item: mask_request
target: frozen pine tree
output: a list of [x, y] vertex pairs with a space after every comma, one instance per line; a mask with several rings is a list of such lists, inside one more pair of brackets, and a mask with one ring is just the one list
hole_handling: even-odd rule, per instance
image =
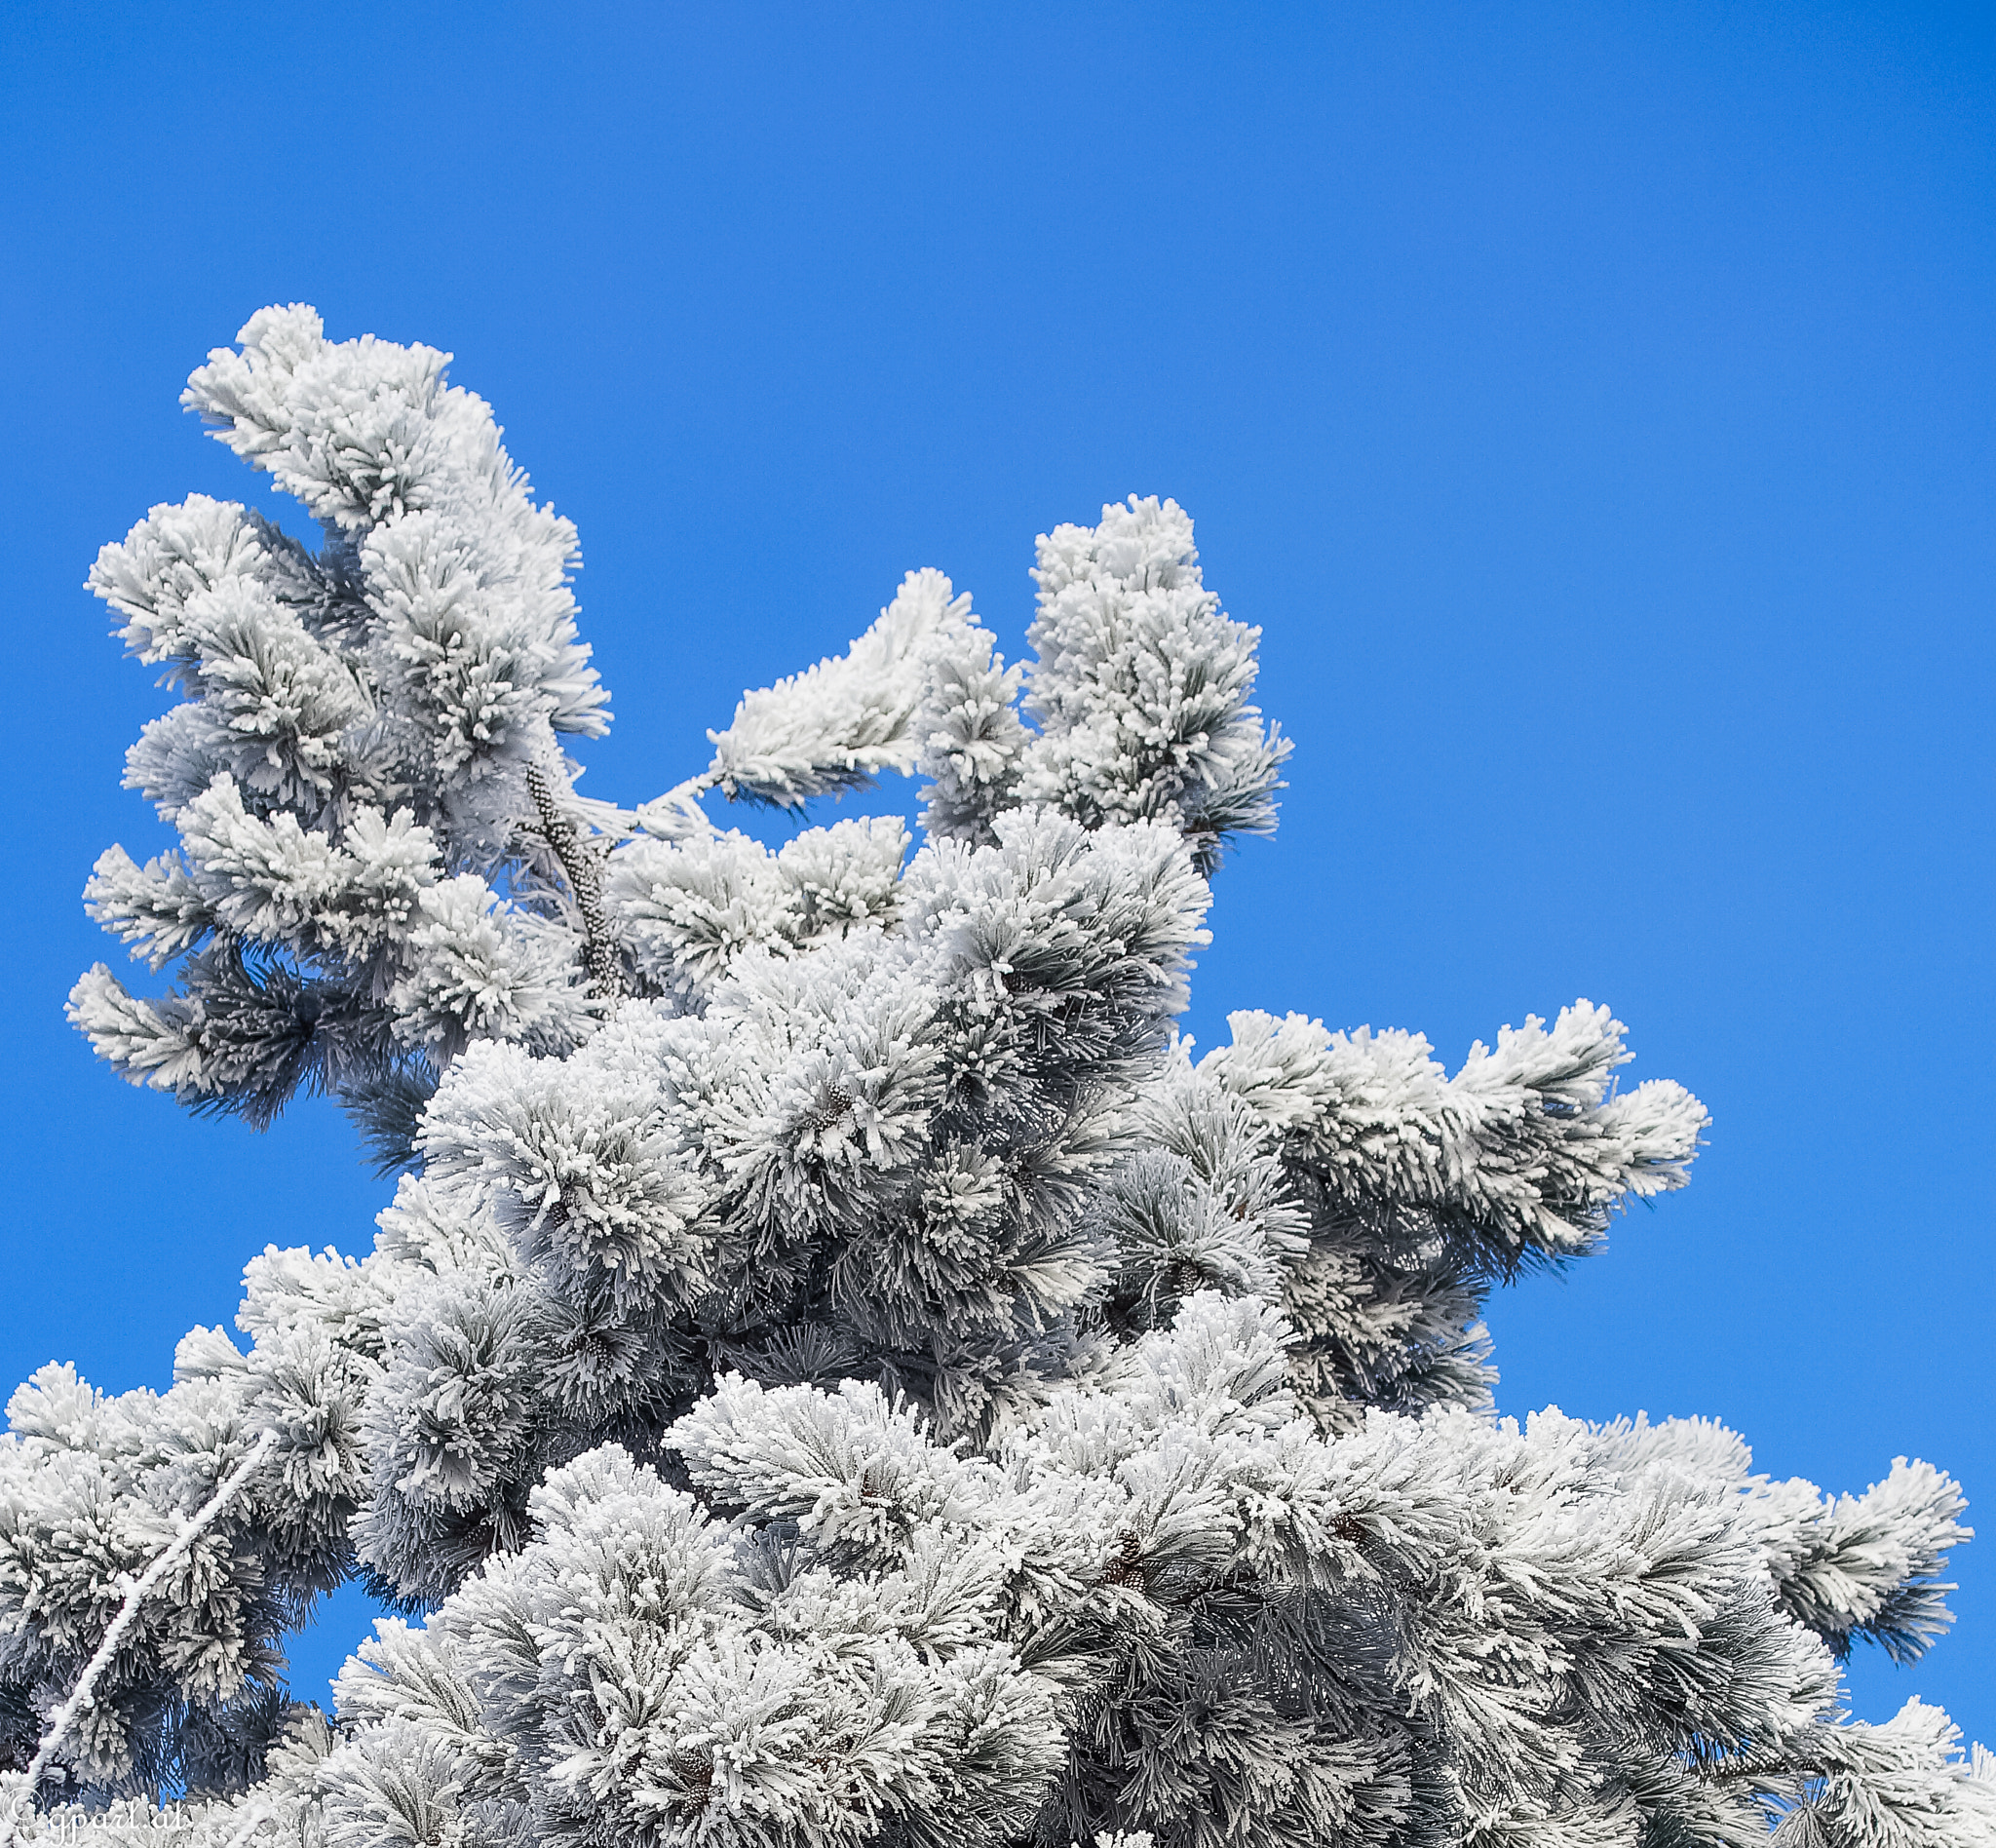
[[[1225, 842], [1271, 827], [1287, 747], [1253, 706], [1258, 633], [1224, 614], [1174, 503], [1134, 498], [1040, 539], [1031, 659], [1010, 666], [946, 577], [916, 570], [849, 651], [743, 700], [702, 772], [632, 808], [578, 796], [571, 747], [608, 722], [567, 586], [576, 548], [432, 349], [328, 339], [308, 308], [266, 309], [191, 378], [186, 403], [320, 521], [312, 546], [234, 504], [157, 507], [90, 572], [128, 644], [182, 696], [127, 761], [181, 844], [143, 865], [113, 847], [89, 884], [92, 913], [172, 982], [144, 997], [100, 966], [76, 984], [71, 1016], [117, 1071], [188, 1103], [267, 1123], [302, 1089], [337, 1097], [400, 1178], [365, 1253], [268, 1249], [250, 1260], [237, 1325], [188, 1334], [169, 1392], [105, 1396], [53, 1365], [14, 1394], [0, 1470], [0, 1835], [224, 1848], [1708, 1848], [1768, 1839], [1814, 1848], [1976, 1848], [1996, 1839], [1996, 1766], [1917, 1701], [1882, 1727], [1846, 1716], [1838, 1662], [1855, 1645], [1915, 1656], [1945, 1627], [1945, 1552], [1967, 1537], [1955, 1483], [1903, 1459], [1859, 1497], [1758, 1475], [1742, 1440], [1714, 1424], [1497, 1419], [1479, 1311], [1491, 1286], [1593, 1250], [1619, 1205], [1681, 1185], [1707, 1117], [1674, 1083], [1623, 1084], [1624, 1027], [1588, 1001], [1500, 1031], [1450, 1071], [1422, 1037], [1247, 1012], [1203, 1059], [1174, 1030]], [[404, 1613], [357, 1644], [330, 1715], [287, 1700], [283, 1644], [321, 1594], [357, 1575]], [[778, 852], [721, 825], [728, 799], [798, 808], [892, 770], [924, 778], [922, 838], [881, 818], [800, 829]]]

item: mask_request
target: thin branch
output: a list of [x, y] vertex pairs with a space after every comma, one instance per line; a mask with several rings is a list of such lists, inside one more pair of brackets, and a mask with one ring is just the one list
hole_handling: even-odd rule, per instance
[[656, 838], [673, 840], [713, 833], [713, 826], [698, 802], [701, 796], [719, 785], [718, 773], [710, 771], [686, 779], [665, 792], [640, 804], [632, 818], [636, 828]]
[[277, 1437], [275, 1430], [266, 1430], [247, 1457], [224, 1479], [209, 1501], [180, 1526], [178, 1532], [129, 1591], [72, 1691], [53, 1716], [25, 1775], [30, 1800], [55, 1752], [80, 1712], [92, 1706], [94, 1685], [111, 1661], [146, 1597], [186, 1555], [193, 1542], [221, 1513], [271, 1451]]
[[600, 866], [573, 822], [559, 810], [547, 770], [536, 760], [526, 767], [526, 785], [540, 821], [541, 831], [560, 866], [568, 884], [584, 928], [584, 963], [592, 994], [612, 999], [624, 992], [620, 954], [600, 903]]

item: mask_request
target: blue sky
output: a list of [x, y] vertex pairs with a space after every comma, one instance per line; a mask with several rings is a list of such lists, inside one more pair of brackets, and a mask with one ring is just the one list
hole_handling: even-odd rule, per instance
[[[739, 692], [844, 645], [915, 564], [940, 565], [1016, 652], [1029, 612], [1032, 537], [1130, 491], [1171, 493], [1196, 515], [1209, 585], [1264, 633], [1262, 701], [1297, 741], [1281, 833], [1227, 865], [1189, 1025], [1209, 1043], [1242, 1005], [1426, 1030], [1449, 1063], [1501, 1025], [1588, 995], [1629, 1021], [1640, 1075], [1682, 1079], [1715, 1115], [1693, 1188], [1618, 1223], [1606, 1253], [1494, 1304], [1504, 1409], [1712, 1414], [1746, 1433], [1763, 1469], [1858, 1491], [1908, 1453], [1948, 1466], [1996, 1512], [1989, 1395], [1992, 702], [1992, 283], [1996, 283], [1996, 48], [1978, 9], [1739, 5], [678, 7], [24, 5], [0, 4], [6, 615], [20, 650], [5, 756], [7, 1213], [0, 1386], [59, 1356], [107, 1388], [164, 1383], [179, 1333], [232, 1316], [242, 1262], [267, 1243], [365, 1249], [384, 1195], [332, 1112], [303, 1107], [266, 1136], [188, 1117], [96, 1068], [59, 1012], [76, 972], [106, 954], [76, 896], [103, 845], [156, 851], [162, 830], [118, 780], [123, 750], [162, 700], [79, 587], [93, 554], [157, 501], [256, 487], [174, 404], [184, 374], [266, 301], [312, 300], [332, 332], [430, 341], [496, 406], [515, 455], [584, 535], [583, 616], [619, 713], [584, 789], [630, 802], [696, 769]], [[1913, 1672], [1860, 1654], [1855, 1707], [1877, 1719], [1917, 1692], [1996, 1744], [1996, 1513], [1958, 1559], [1960, 1629]], [[365, 1617], [353, 1594], [298, 1652], [300, 1691], [316, 1692]]]

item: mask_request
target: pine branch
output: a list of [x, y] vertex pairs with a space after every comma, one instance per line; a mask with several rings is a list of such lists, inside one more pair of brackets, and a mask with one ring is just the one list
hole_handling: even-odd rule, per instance
[[538, 759], [527, 765], [526, 784], [540, 821], [540, 830], [562, 869], [585, 930], [584, 963], [592, 995], [612, 1000], [625, 992], [619, 948], [601, 904], [601, 866], [574, 823], [560, 811], [544, 765]]
[[52, 1717], [26, 1773], [26, 1788], [32, 1792], [77, 1715], [94, 1704], [94, 1685], [113, 1659], [146, 1598], [167, 1574], [183, 1559], [194, 1542], [224, 1510], [267, 1457], [277, 1442], [277, 1431], [265, 1430], [248, 1456], [225, 1478], [206, 1504], [182, 1523], [173, 1538], [131, 1587], [72, 1691]]

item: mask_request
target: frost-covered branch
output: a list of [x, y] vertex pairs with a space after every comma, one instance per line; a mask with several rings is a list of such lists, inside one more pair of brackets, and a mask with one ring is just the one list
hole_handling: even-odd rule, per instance
[[276, 1443], [276, 1433], [266, 1432], [199, 1510], [181, 1524], [172, 1540], [125, 1592], [124, 1598], [67, 1698], [55, 1711], [26, 1771], [28, 1789], [36, 1789], [80, 1713], [92, 1706], [97, 1681], [117, 1652], [144, 1601], [169, 1573], [182, 1564], [193, 1542], [225, 1509], [269, 1455]]
[[1410, 1409], [1432, 1403], [1484, 1404], [1490, 1377], [1478, 1317], [1487, 1284], [1532, 1262], [1560, 1262], [1593, 1250], [1618, 1205], [1681, 1186], [1708, 1119], [1703, 1105], [1675, 1083], [1656, 1079], [1619, 1093], [1613, 1074], [1631, 1059], [1610, 1010], [1578, 1001], [1549, 1027], [1535, 1017], [1499, 1034], [1495, 1050], [1478, 1043], [1451, 1078], [1420, 1035], [1401, 1031], [1335, 1033], [1301, 1016], [1231, 1015], [1232, 1043], [1207, 1056], [1200, 1068], [1240, 1100], [1276, 1139], [1311, 1223], [1308, 1251], [1291, 1274], [1286, 1300], [1307, 1339], [1298, 1370], [1324, 1416], [1353, 1400]]

